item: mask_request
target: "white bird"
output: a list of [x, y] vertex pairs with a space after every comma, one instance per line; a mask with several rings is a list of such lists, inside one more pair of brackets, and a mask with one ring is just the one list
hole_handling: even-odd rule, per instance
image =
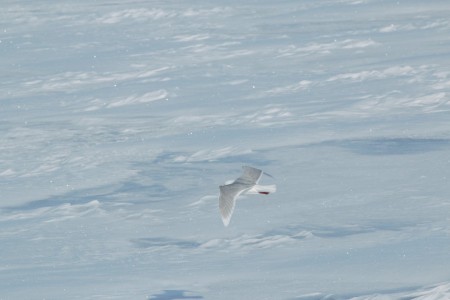
[[241, 176], [229, 184], [223, 185], [219, 187], [220, 189], [219, 206], [222, 219], [224, 226], [228, 226], [235, 207], [236, 200], [239, 195], [243, 193], [250, 193], [254, 194], [257, 193], [266, 195], [270, 193], [274, 193], [276, 190], [276, 185], [270, 185], [265, 186], [261, 185], [258, 185], [258, 182], [262, 176], [264, 172], [262, 170], [248, 166], [243, 166], [243, 172]]

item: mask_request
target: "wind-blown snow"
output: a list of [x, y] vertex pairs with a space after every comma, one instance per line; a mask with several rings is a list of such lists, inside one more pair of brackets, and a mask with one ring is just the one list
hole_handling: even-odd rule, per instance
[[[450, 198], [450, 126], [450, 6], [444, 0], [418, 1], [330, 0], [306, 1], [206, 1], [182, 2], [160, 1], [4, 1], [0, 13], [0, 230], [0, 299], [449, 299]], [[236, 175], [243, 164], [258, 167], [273, 175], [278, 188], [276, 195], [243, 197], [229, 227], [224, 229], [218, 211], [218, 186]]]

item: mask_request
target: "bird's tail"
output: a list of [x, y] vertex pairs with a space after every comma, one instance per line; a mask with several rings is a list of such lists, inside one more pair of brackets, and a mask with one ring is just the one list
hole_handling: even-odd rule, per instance
[[276, 191], [276, 185], [256, 185], [252, 187], [247, 193], [252, 194], [258, 194], [256, 193], [262, 194], [266, 194], [275, 193]]

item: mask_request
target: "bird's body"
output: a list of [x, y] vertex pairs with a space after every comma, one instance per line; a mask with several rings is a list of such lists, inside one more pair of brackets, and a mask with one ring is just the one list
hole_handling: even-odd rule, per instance
[[243, 193], [253, 193], [266, 194], [272, 193], [276, 191], [276, 186], [272, 185], [266, 186], [258, 185], [258, 182], [263, 175], [263, 171], [259, 169], [248, 166], [243, 166], [243, 174], [232, 183], [220, 186], [219, 206], [222, 219], [225, 226], [228, 226], [235, 207], [237, 197]]

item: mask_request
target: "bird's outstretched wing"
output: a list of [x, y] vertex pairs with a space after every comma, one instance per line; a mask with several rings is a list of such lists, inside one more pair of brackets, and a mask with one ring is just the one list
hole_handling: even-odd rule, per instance
[[225, 226], [228, 226], [235, 207], [236, 199], [242, 192], [250, 188], [246, 185], [240, 184], [235, 182], [228, 185], [219, 186], [220, 190], [219, 205], [222, 220]]
[[247, 185], [253, 185], [257, 184], [261, 177], [263, 173], [262, 170], [248, 166], [243, 166], [243, 172], [241, 176], [235, 180], [235, 183], [239, 183]]

